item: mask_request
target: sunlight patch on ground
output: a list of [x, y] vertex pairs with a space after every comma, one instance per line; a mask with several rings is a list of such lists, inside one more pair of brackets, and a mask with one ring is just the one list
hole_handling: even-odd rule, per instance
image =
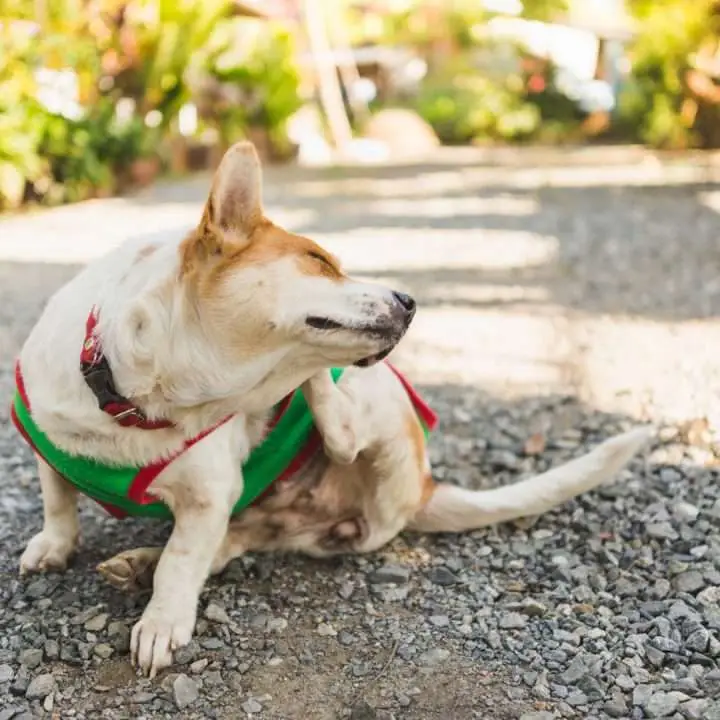
[[502, 270], [535, 267], [554, 262], [560, 246], [556, 237], [518, 231], [480, 229], [476, 231], [427, 229], [423, 231], [402, 229], [382, 230], [360, 228], [354, 231], [341, 234], [316, 234], [315, 239], [339, 257], [349, 272], [367, 272], [371, 271], [392, 272], [427, 269], [438, 271], [445, 269], [465, 269]]

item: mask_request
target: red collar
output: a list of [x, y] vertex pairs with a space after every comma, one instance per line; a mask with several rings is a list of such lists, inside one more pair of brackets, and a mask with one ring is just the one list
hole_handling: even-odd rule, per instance
[[[98, 312], [94, 307], [87, 319], [85, 337], [80, 355], [80, 367], [84, 380], [97, 398], [100, 409], [111, 416], [121, 426], [149, 430], [163, 429], [175, 427], [171, 421], [163, 419], [150, 420], [139, 407], [117, 391], [109, 363], [102, 350], [101, 342], [96, 330], [98, 319]], [[295, 392], [291, 392], [277, 405], [268, 427], [268, 432], [277, 423], [287, 409]], [[17, 372], [19, 380], [18, 387], [24, 390], [18, 365]]]
[[165, 429], [175, 427], [171, 421], [162, 419], [156, 420], [148, 419], [144, 412], [136, 405], [117, 391], [111, 369], [107, 359], [103, 352], [101, 342], [96, 330], [98, 318], [97, 310], [93, 308], [87, 319], [85, 337], [80, 355], [80, 368], [85, 381], [97, 399], [99, 408], [104, 412], [112, 416], [117, 423], [124, 427], [134, 427], [147, 430]]

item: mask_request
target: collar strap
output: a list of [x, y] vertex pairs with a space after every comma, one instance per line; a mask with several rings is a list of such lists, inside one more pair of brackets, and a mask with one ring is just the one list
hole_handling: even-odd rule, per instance
[[103, 353], [101, 343], [96, 330], [98, 318], [97, 312], [94, 307], [86, 321], [86, 332], [80, 356], [80, 369], [86, 383], [97, 399], [99, 408], [104, 412], [112, 416], [117, 423], [124, 427], [134, 427], [147, 430], [163, 429], [173, 427], [173, 423], [167, 420], [149, 420], [141, 409], [117, 391], [111, 369], [107, 359]]

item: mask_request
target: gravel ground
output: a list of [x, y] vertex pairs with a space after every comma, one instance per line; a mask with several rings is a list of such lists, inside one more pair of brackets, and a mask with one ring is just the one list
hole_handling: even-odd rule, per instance
[[[268, 201], [290, 224], [332, 246], [355, 272], [391, 278], [421, 300], [418, 320], [396, 359], [418, 382], [442, 418], [442, 430], [430, 445], [437, 478], [480, 488], [506, 483], [573, 457], [597, 442], [646, 418], [661, 427], [654, 445], [614, 484], [537, 519], [458, 536], [402, 536], [378, 555], [321, 562], [295, 557], [251, 556], [236, 561], [204, 591], [196, 638], [156, 682], [135, 678], [127, 659], [128, 633], [147, 598], [124, 596], [102, 583], [92, 566], [132, 544], [149, 544], [166, 536], [168, 527], [139, 521], [116, 522], [89, 506], [83, 508], [84, 546], [68, 572], [20, 580], [15, 571], [21, 549], [41, 524], [41, 503], [30, 457], [0, 410], [0, 568], [0, 718], [186, 718], [494, 720], [645, 718], [720, 719], [720, 448], [713, 412], [720, 389], [712, 347], [718, 333], [720, 259], [715, 190], [691, 185], [654, 188], [601, 183], [577, 188], [577, 177], [533, 184], [521, 170], [437, 163], [431, 166], [359, 171], [277, 171], [269, 178]], [[78, 268], [17, 253], [0, 262], [0, 397], [11, 394], [13, 357], [47, 296]], [[173, 223], [146, 228], [147, 219], [194, 213], [202, 181], [160, 188], [124, 204], [84, 206], [62, 216], [81, 236], [62, 237], [80, 262], [104, 244], [82, 213], [124, 212], [126, 226], [154, 232], [177, 231]], [[0, 232], [34, 232], [54, 216], [41, 214], [0, 226]]]

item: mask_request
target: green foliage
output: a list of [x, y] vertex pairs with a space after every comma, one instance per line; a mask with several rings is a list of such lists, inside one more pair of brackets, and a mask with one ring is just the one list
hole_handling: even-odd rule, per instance
[[456, 64], [445, 69], [443, 75], [430, 78], [423, 88], [415, 104], [415, 109], [433, 128], [443, 142], [449, 144], [489, 141], [557, 140], [558, 136], [573, 134], [582, 115], [574, 103], [554, 89], [552, 68], [546, 68], [541, 91], [531, 92], [527, 77], [520, 74], [509, 74], [501, 80], [493, 79], [465, 66]]
[[224, 143], [228, 144], [243, 136], [249, 128], [262, 128], [268, 131], [271, 141], [279, 147], [287, 143], [286, 129], [287, 121], [302, 105], [299, 93], [300, 79], [295, 60], [293, 37], [287, 29], [279, 26], [266, 25], [249, 32], [231, 32], [208, 56], [204, 70], [210, 81], [206, 96], [199, 98], [205, 119], [217, 128]]
[[[682, 148], [714, 144], [711, 137], [703, 132], [698, 122], [700, 118], [693, 106], [694, 101], [686, 83], [687, 74], [691, 67], [692, 56], [706, 41], [717, 42], [719, 28], [713, 0], [651, 2], [647, 0], [633, 0], [628, 4], [639, 20], [640, 31], [631, 48], [632, 73], [619, 101], [619, 131], [628, 138], [662, 148]], [[720, 110], [717, 106], [701, 108], [701, 115], [712, 115], [711, 125], [720, 124]]]

